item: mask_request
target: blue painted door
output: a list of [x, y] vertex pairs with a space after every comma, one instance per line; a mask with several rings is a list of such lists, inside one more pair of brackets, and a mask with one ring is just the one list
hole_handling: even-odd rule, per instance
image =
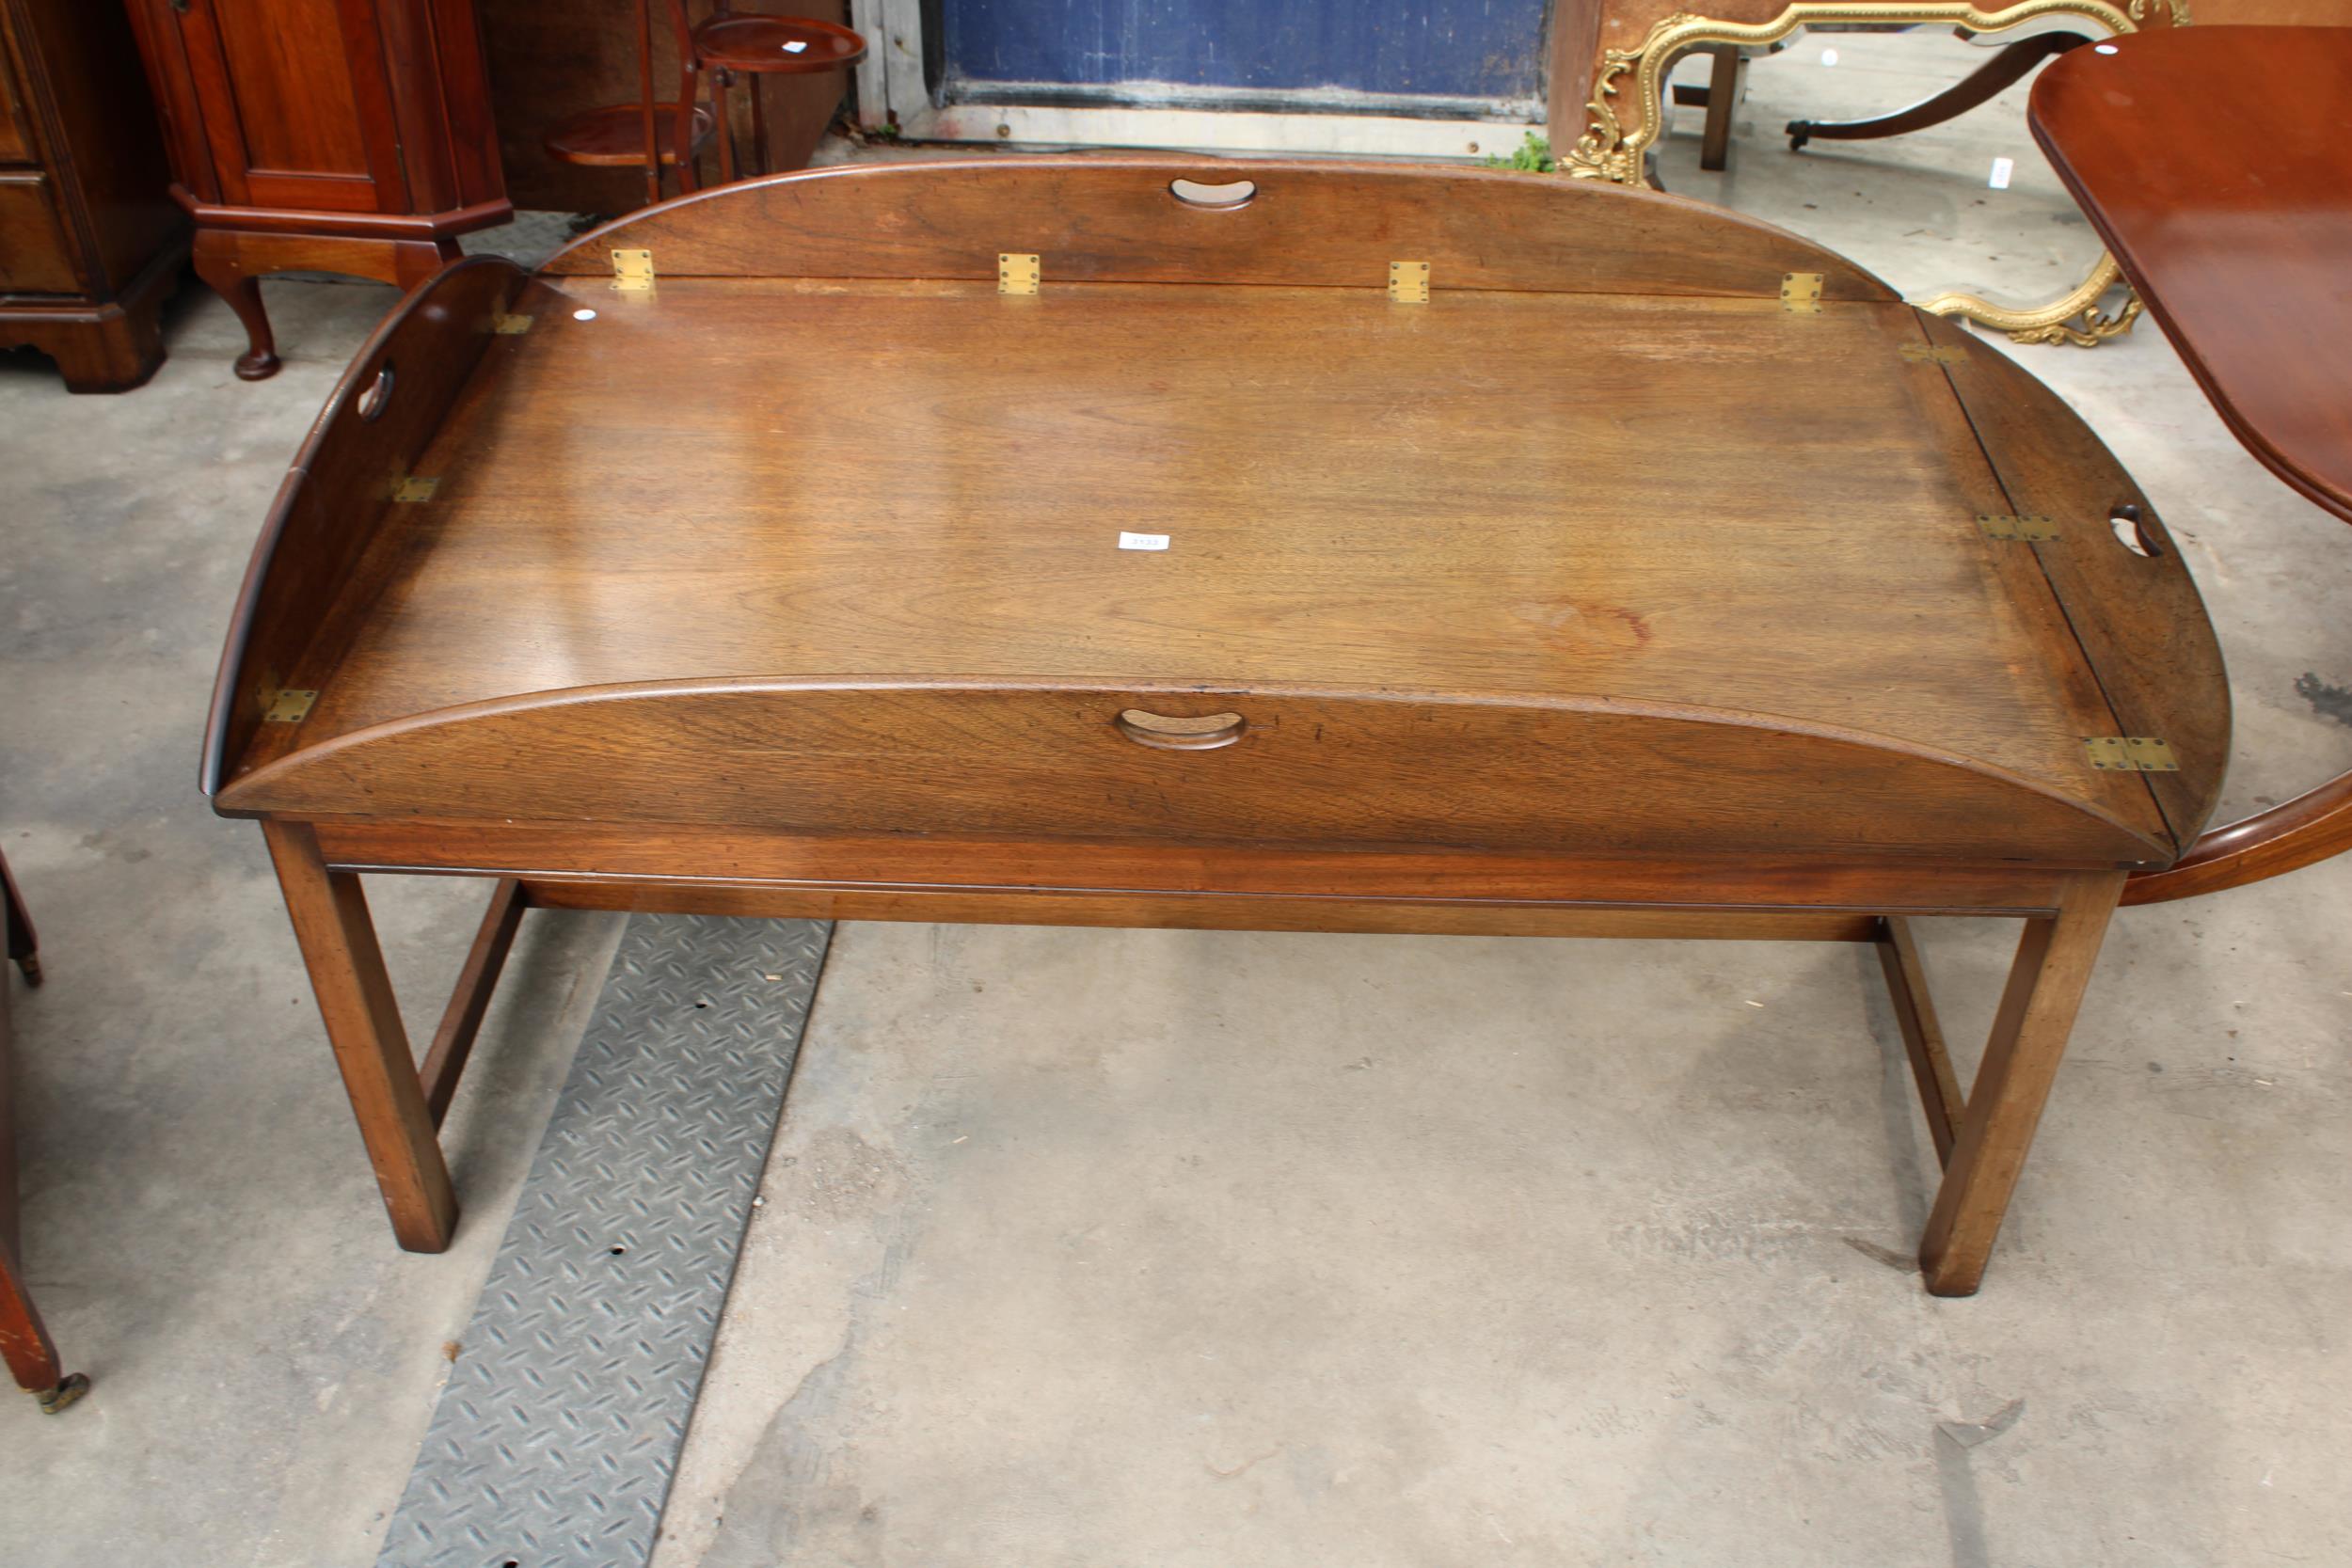
[[941, 96], [948, 103], [1059, 103], [1217, 108], [1238, 107], [1537, 118], [1543, 95], [1547, 0], [1413, 0], [1391, 5], [1347, 0], [938, 0]]

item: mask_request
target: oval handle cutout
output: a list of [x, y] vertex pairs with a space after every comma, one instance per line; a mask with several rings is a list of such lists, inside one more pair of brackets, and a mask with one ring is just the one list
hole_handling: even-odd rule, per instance
[[1254, 182], [1246, 179], [1221, 183], [1208, 183], [1184, 178], [1172, 180], [1168, 188], [1175, 198], [1187, 205], [1207, 210], [1232, 210], [1247, 205], [1258, 193]]
[[1161, 715], [1132, 707], [1118, 714], [1115, 724], [1124, 736], [1140, 744], [1163, 749], [1201, 750], [1220, 748], [1237, 742], [1247, 727], [1242, 715], [1231, 711], [1200, 717]]
[[389, 362], [381, 366], [375, 377], [361, 393], [357, 403], [357, 412], [361, 420], [372, 422], [381, 417], [386, 410], [395, 383], [395, 372]]
[[2153, 557], [2162, 553], [2143, 525], [2141, 511], [2137, 505], [2123, 504], [2113, 508], [2110, 515], [2111, 527], [2118, 541], [2126, 548], [2142, 557]]

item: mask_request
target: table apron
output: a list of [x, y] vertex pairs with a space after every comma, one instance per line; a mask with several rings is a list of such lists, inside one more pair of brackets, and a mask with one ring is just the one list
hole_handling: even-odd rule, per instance
[[1349, 849], [1144, 843], [963, 840], [914, 835], [818, 835], [532, 825], [422, 824], [325, 819], [313, 824], [324, 859], [334, 870], [512, 878], [541, 907], [823, 918], [1289, 930], [1342, 930], [1549, 935], [1702, 935], [1867, 941], [1870, 918], [1884, 914], [2042, 915], [2056, 910], [2069, 882], [2102, 869], [1873, 863], [1832, 863], [1764, 857], [1736, 861], [1561, 856], [1416, 847]]

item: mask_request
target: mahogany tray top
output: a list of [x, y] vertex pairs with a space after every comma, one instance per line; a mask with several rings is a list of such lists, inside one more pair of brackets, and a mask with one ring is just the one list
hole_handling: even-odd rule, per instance
[[[354, 361], [273, 507], [228, 643], [208, 737], [204, 782], [222, 813], [260, 817], [402, 1243], [445, 1247], [456, 1211], [434, 1133], [524, 907], [1287, 929], [1783, 938], [1878, 943], [1947, 1175], [1921, 1248], [1931, 1290], [1974, 1291], [2106, 924], [2131, 874], [2161, 879], [2205, 823], [2230, 747], [2226, 679], [2198, 593], [2149, 502], [2072, 411], [2010, 361], [1817, 245], [1694, 202], [1600, 183], [1415, 166], [1080, 158], [918, 164], [788, 176], [684, 197], [586, 237], [532, 276], [490, 257], [457, 263], [407, 299]], [[389, 869], [499, 879], [457, 995], [420, 1067], [402, 1035], [357, 874]], [[2024, 917], [2018, 963], [1975, 1090], [1958, 1089], [1904, 919], [1962, 911]]]
[[2057, 61], [2039, 79], [2030, 97], [2029, 124], [2053, 165], [2232, 430], [2276, 474], [2321, 505], [2352, 522], [2352, 27], [2201, 26], [2125, 35]]
[[[383, 505], [327, 627], [269, 684], [319, 693], [300, 724], [240, 723], [231, 682], [215, 782], [225, 811], [516, 816], [742, 826], [1645, 851], [1884, 853], [2081, 865], [2163, 865], [2202, 824], [2226, 749], [2221, 670], [2188, 578], [2136, 489], [2057, 404], [1994, 353], [1935, 326], [1849, 264], [1794, 239], [1680, 203], [1498, 177], [1234, 166], [1259, 191], [1239, 210], [1187, 209], [1157, 166], [1102, 163], [829, 174], [719, 194], [575, 247], [532, 281], [494, 260], [458, 268], [370, 350], [321, 425], [321, 445], [368, 430], [353, 404], [381, 361], [394, 368], [382, 419], [437, 401], [397, 469], [438, 482], [429, 502]], [[1633, 277], [1564, 275], [1546, 246], [1600, 249], [1618, 207], [1743, 250]], [[1046, 251], [1037, 295], [1000, 295], [992, 244], [1044, 244], [1013, 196], [1040, 188], [1092, 223]], [[1136, 742], [1115, 718], [1128, 709], [1178, 718], [1239, 713], [1234, 745], [1177, 752]], [[2183, 768], [2168, 776], [2096, 768], [2085, 736], [2164, 736]], [[2163, 682], [2140, 681], [2130, 640], [2084, 622], [2139, 615], [2160, 623]], [[1128, 260], [1116, 247], [1152, 217], [1203, 238], [1175, 261]], [[1407, 207], [1337, 229], [1332, 185], [1467, 208]], [[1387, 298], [1389, 252], [1435, 265], [1427, 305]], [[2056, 544], [1988, 538], [1979, 515], [2062, 516]], [[615, 290], [610, 250], [638, 241], [654, 254], [650, 293]], [[2109, 531], [2115, 505], [2137, 506], [2154, 555], [2133, 555]], [[1481, 217], [1521, 230], [1486, 261], [1456, 235]], [[941, 243], [947, 223], [1010, 205], [977, 246]], [[1784, 309], [1782, 276], [1822, 275], [1819, 313]], [[825, 254], [827, 229], [883, 237], [870, 261]], [[1311, 236], [1322, 251], [1250, 270], [1238, 256]], [[528, 332], [482, 335], [494, 311], [529, 317]], [[746, 263], [729, 245], [747, 224], [767, 241]], [[1627, 752], [1675, 770], [1666, 792]]]

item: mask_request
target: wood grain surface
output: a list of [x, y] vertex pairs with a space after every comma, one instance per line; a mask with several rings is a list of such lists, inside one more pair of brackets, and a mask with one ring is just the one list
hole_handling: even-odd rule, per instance
[[[1943, 367], [2002, 487], [2005, 512], [2048, 517], [2059, 531], [2053, 541], [2005, 546], [2033, 559], [2064, 607], [2068, 624], [2096, 672], [2122, 733], [2165, 738], [2180, 762], [2180, 771], [2144, 774], [2177, 843], [2186, 845], [2201, 832], [2218, 800], [2231, 748], [2231, 707], [2211, 694], [2228, 689], [2222, 653], [2197, 587], [2153, 505], [2090, 427], [2059, 397], [2007, 355], [1982, 345], [1955, 323], [1921, 314], [1930, 343], [1959, 356]], [[2144, 555], [2124, 541], [2129, 532]]]
[[[302, 446], [264, 520], [231, 623], [212, 701], [202, 764], [204, 788], [215, 791], [229, 763], [254, 744], [270, 693], [293, 683], [288, 676], [303, 659], [332, 659], [338, 645], [319, 641], [326, 614], [356, 571], [389, 506], [391, 490], [434, 436], [490, 341], [489, 320], [520, 286], [521, 271], [501, 258], [484, 257], [460, 263], [436, 280], [430, 297], [411, 294], [361, 347]], [[389, 365], [393, 370], [389, 392], [373, 420], [361, 412], [362, 399]]]
[[[1400, 258], [1432, 262], [1434, 288], [1777, 297], [1785, 273], [1820, 273], [1824, 300], [1896, 300], [1891, 288], [1836, 253], [1769, 225], [1680, 198], [1493, 171], [1425, 166], [1089, 156], [866, 166], [742, 182], [663, 204], [586, 235], [544, 264], [546, 276], [609, 277], [612, 247], [650, 247], [662, 277], [976, 279], [994, 283], [999, 252], [1038, 253], [1048, 282], [1241, 283], [1385, 288], [1387, 262]], [[1168, 188], [1177, 177], [1215, 184], [1249, 182], [1255, 193], [1240, 206], [1190, 206]]]
[[[439, 423], [414, 461], [415, 425], [377, 430], [339, 403], [286, 506], [296, 509], [343, 446], [388, 448], [338, 472], [430, 476], [430, 502], [386, 506], [342, 477], [333, 503], [361, 521], [292, 550], [283, 589], [263, 565], [251, 596], [286, 624], [237, 664], [248, 717], [274, 685], [321, 691], [306, 722], [246, 726], [219, 747], [218, 804], [230, 812], [560, 818], [836, 832], [898, 831], [1663, 853], [1935, 856], [2073, 866], [2169, 864], [2181, 841], [2140, 775], [2092, 769], [2081, 740], [2226, 705], [2203, 616], [2176, 557], [2125, 551], [2104, 516], [2129, 483], [2055, 400], [1987, 365], [1936, 363], [1915, 311], [1875, 298], [1791, 312], [1772, 288], [1715, 296], [1661, 262], [1667, 293], [1647, 293], [1613, 224], [1561, 290], [1498, 261], [1499, 288], [1437, 286], [1425, 307], [1389, 301], [1378, 232], [1420, 222], [1493, 258], [1514, 249], [1470, 224], [1517, 213], [1541, 236], [1563, 210], [1724, 233], [1711, 263], [1778, 237], [1684, 203], [1555, 182], [1272, 166], [1247, 207], [1357, 214], [1353, 230], [1261, 270], [1336, 278], [1346, 245], [1367, 253], [1350, 286], [1061, 282], [1050, 260], [1091, 242], [1101, 267], [1234, 214], [1185, 208], [1166, 188], [1191, 163], [1028, 163], [1026, 183], [930, 166], [927, 182], [801, 176], [668, 204], [618, 234], [656, 240], [657, 288], [631, 296], [599, 277], [437, 285], [361, 365], [421, 356], [432, 381], [404, 418]], [[967, 184], [1047, 244], [1044, 292], [1008, 298], [991, 281], [668, 275], [663, 225], [698, 224], [713, 272], [800, 186], [834, 192], [832, 221], [899, 192], [930, 255], [980, 254]], [[2066, 535], [2042, 547], [1987, 538], [1976, 519], [2032, 505], [2067, 514]], [[1230, 745], [1200, 751], [1136, 743], [1153, 722], [1233, 713]], [[2226, 749], [2226, 719], [2169, 732], [2192, 756], [2184, 821]], [[764, 258], [772, 268], [823, 264], [821, 224]], [[485, 336], [493, 295], [532, 318], [527, 333]], [[484, 360], [462, 385], [435, 344]], [[2145, 695], [2126, 726], [2106, 688]]]
[[1591, 939], [1861, 942], [1867, 940], [1876, 917], [1851, 913], [1804, 914], [1591, 909], [1574, 906], [1508, 906], [1471, 900], [1400, 904], [1306, 896], [982, 891], [946, 889], [781, 888], [739, 884], [532, 882], [533, 900], [550, 908], [770, 918], [1070, 926], [1107, 927], [1451, 936], [1530, 936]]
[[1446, 849], [1424, 846], [1328, 847], [1220, 844], [1186, 840], [977, 839], [946, 834], [796, 833], [739, 828], [347, 817], [318, 818], [312, 825], [328, 863], [338, 870], [405, 870], [590, 883], [715, 881], [776, 886], [985, 892], [1216, 895], [1252, 898], [1297, 895], [1391, 903], [1484, 901], [1493, 905], [1677, 906], [1694, 911], [1879, 911], [2035, 914], [2054, 911], [2068, 873], [2018, 864], [1959, 864], [1916, 859], [1796, 856], [1613, 856]]
[[1209, 752], [1138, 746], [1112, 722], [1126, 708], [1179, 709], [1185, 689], [1028, 688], [930, 679], [882, 685], [660, 687], [551, 701], [536, 697], [396, 724], [310, 747], [226, 786], [218, 800], [226, 811], [308, 816], [358, 808], [382, 816], [529, 817], [552, 814], [603, 821], [1067, 836], [1181, 835], [1219, 842], [1399, 844], [1634, 852], [1943, 854], [1963, 859], [2165, 864], [2175, 851], [2152, 814], [2143, 832], [2023, 777], [1887, 741], [1744, 719], [1589, 705], [1248, 690], [1190, 693], [1190, 703], [1241, 711], [1248, 728], [1238, 744]]

